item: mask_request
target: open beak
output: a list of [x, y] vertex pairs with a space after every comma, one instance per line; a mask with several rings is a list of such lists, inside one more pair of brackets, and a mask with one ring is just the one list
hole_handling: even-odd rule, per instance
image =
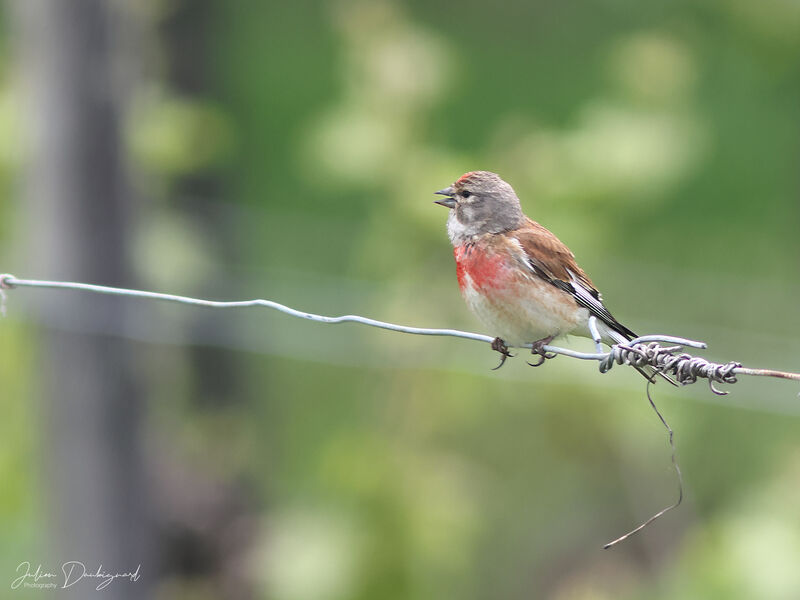
[[455, 208], [457, 203], [454, 197], [454, 191], [452, 187], [449, 187], [435, 192], [436, 195], [441, 195], [447, 197], [440, 200], [434, 200], [435, 203], [446, 207], [451, 209]]

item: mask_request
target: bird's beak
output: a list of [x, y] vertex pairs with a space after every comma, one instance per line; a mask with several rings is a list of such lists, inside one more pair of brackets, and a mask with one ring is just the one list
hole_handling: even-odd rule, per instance
[[452, 186], [435, 192], [436, 195], [446, 196], [446, 198], [439, 200], [434, 200], [435, 203], [446, 207], [451, 209], [455, 208], [457, 203], [454, 197], [454, 191]]

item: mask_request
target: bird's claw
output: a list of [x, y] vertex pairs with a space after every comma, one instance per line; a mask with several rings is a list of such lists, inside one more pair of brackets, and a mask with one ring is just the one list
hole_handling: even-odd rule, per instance
[[508, 357], [514, 357], [509, 351], [508, 347], [502, 339], [497, 337], [491, 342], [491, 348], [501, 354], [501, 362], [495, 367], [490, 370], [496, 370], [502, 367]]
[[537, 355], [538, 361], [534, 363], [527, 361], [526, 361], [529, 366], [534, 367], [538, 367], [542, 365], [545, 361], [546, 360], [544, 355]]
[[554, 335], [549, 337], [538, 340], [532, 343], [532, 354], [537, 356], [538, 361], [534, 363], [528, 362], [526, 361], [529, 366], [534, 367], [540, 367], [546, 360], [555, 358], [556, 354], [544, 351], [544, 346], [550, 343], [554, 339]]

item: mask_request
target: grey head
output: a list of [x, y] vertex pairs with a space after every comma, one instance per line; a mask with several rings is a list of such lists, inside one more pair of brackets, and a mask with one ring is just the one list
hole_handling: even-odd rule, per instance
[[525, 221], [518, 197], [511, 186], [494, 173], [486, 171], [473, 171], [462, 175], [449, 187], [434, 193], [446, 197], [435, 202], [450, 209], [447, 227], [451, 243], [455, 246], [461, 245], [480, 235], [501, 233], [521, 227]]

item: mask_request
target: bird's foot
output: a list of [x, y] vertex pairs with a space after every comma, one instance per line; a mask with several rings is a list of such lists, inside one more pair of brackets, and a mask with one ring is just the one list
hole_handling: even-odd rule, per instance
[[541, 366], [546, 361], [544, 360], [555, 358], [556, 354], [550, 353], [544, 351], [544, 346], [550, 343], [555, 338], [555, 334], [536, 341], [532, 343], [532, 354], [538, 356], [538, 361], [534, 363], [528, 362], [527, 364], [533, 367]]
[[509, 348], [501, 338], [497, 337], [491, 342], [491, 348], [501, 354], [501, 361], [497, 366], [491, 370], [496, 370], [502, 367], [508, 357], [513, 357], [513, 355], [509, 352]]

